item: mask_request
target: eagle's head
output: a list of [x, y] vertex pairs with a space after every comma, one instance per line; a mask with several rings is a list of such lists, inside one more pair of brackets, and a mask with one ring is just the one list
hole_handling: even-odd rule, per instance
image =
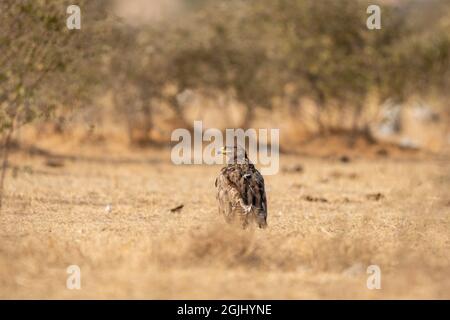
[[233, 145], [235, 146], [226, 146], [222, 147], [219, 151], [219, 154], [224, 154], [227, 158], [227, 164], [241, 164], [248, 163], [249, 161], [245, 149], [237, 145]]

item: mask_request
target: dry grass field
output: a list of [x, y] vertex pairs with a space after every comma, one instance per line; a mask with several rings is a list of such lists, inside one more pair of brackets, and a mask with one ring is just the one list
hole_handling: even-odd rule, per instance
[[[281, 155], [280, 173], [266, 178], [269, 209], [269, 228], [243, 230], [225, 224], [217, 212], [214, 183], [219, 166], [175, 166], [170, 163], [170, 150], [154, 150], [119, 153], [96, 148], [86, 153], [64, 150], [63, 154], [79, 154], [77, 158], [69, 157], [56, 161], [44, 156], [22, 151], [13, 152], [6, 185], [6, 196], [0, 220], [0, 298], [78, 299], [83, 298], [220, 299], [237, 298], [301, 299], [322, 298], [333, 299], [450, 298], [450, 197], [450, 162], [442, 157], [426, 156], [403, 157], [395, 156], [351, 157], [350, 162], [339, 161], [339, 157], [314, 157]], [[67, 290], [66, 285], [66, 267], [74, 264], [81, 267], [81, 290]], [[382, 273], [381, 290], [368, 290], [366, 267], [372, 264], [380, 266]], [[184, 208], [177, 212], [169, 211], [182, 203]], [[300, 164], [303, 170], [288, 170]]]

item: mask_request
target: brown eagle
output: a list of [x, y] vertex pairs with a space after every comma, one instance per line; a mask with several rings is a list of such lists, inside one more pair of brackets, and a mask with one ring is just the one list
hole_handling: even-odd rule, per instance
[[227, 155], [227, 165], [221, 169], [221, 171], [215, 182], [217, 190], [217, 198], [219, 202], [219, 213], [223, 215], [228, 223], [239, 218], [243, 228], [247, 227], [249, 223], [254, 222], [261, 228], [267, 227], [267, 201], [266, 197], [263, 177], [249, 160], [244, 149], [238, 146], [228, 147], [222, 147], [220, 153]]

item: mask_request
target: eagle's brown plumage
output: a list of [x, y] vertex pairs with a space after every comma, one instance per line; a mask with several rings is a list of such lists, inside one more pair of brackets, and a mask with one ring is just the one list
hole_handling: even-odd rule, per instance
[[266, 197], [263, 177], [249, 160], [244, 149], [237, 147], [224, 147], [221, 152], [228, 155], [227, 164], [221, 171], [215, 182], [217, 189], [217, 198], [219, 202], [219, 213], [223, 215], [228, 222], [232, 222], [235, 218], [239, 218], [244, 228], [253, 220], [262, 229], [267, 226], [267, 201]]

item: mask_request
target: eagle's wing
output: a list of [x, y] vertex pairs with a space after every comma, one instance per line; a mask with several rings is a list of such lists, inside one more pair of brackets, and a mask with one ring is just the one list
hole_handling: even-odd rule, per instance
[[263, 176], [256, 169], [252, 164], [248, 171], [243, 175], [242, 180], [242, 185], [245, 189], [244, 196], [244, 200], [247, 205], [251, 205], [252, 211], [257, 222], [260, 227], [265, 227], [267, 223], [267, 201]]
[[219, 176], [216, 180], [217, 193], [217, 197], [219, 201], [219, 212], [224, 215], [227, 219], [231, 219], [236, 214], [247, 217], [251, 212], [261, 227], [266, 226], [267, 210], [267, 203], [264, 185], [264, 180], [261, 174], [251, 165], [240, 165], [228, 166], [222, 169]]

